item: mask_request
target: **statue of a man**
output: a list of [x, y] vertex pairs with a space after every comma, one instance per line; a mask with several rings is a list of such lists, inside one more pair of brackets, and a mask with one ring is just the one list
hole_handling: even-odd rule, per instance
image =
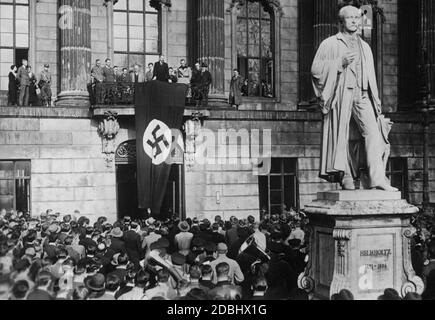
[[[344, 190], [355, 190], [354, 179], [359, 177], [360, 167], [366, 167], [368, 179], [367, 188], [384, 190], [394, 192], [399, 190], [392, 187], [385, 173], [386, 154], [386, 146], [389, 146], [387, 131], [378, 92], [372, 51], [370, 47], [357, 33], [360, 25], [362, 15], [360, 10], [353, 6], [346, 6], [341, 9], [339, 13], [341, 32], [323, 41], [320, 46], [314, 60], [312, 67], [312, 74], [313, 84], [316, 95], [319, 99], [323, 115], [323, 124], [320, 177], [332, 182], [340, 182]], [[352, 130], [360, 134], [364, 139], [362, 151], [350, 144]]]

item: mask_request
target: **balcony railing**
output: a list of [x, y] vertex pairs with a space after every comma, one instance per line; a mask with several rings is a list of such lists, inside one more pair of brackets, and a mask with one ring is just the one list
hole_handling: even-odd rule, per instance
[[88, 89], [90, 95], [91, 105], [95, 106], [104, 105], [132, 105], [134, 102], [134, 85], [130, 82], [115, 82], [111, 83], [95, 83], [89, 86]]
[[[116, 82], [112, 83], [106, 82], [104, 83], [96, 83], [88, 86], [88, 90], [89, 92], [91, 105], [95, 107], [104, 106], [125, 106], [132, 107], [134, 104], [135, 85], [130, 82]], [[193, 106], [197, 105], [197, 101], [203, 98], [201, 94], [200, 90], [193, 90], [189, 89], [186, 98], [186, 106]]]

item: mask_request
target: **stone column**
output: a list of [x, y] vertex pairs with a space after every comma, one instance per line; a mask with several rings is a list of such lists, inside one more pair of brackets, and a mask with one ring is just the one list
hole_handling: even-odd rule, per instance
[[90, 1], [86, 0], [59, 0], [59, 14], [60, 14], [58, 27], [60, 32], [60, 76], [61, 90], [56, 105], [63, 107], [90, 107], [89, 95], [87, 88], [91, 66], [91, 18]]
[[338, 0], [315, 0], [314, 25], [314, 38], [315, 50], [317, 50], [321, 42], [330, 36], [336, 34], [338, 31]]
[[107, 8], [107, 32], [108, 36], [107, 40], [107, 57], [109, 57], [113, 62], [114, 56], [114, 42], [113, 21], [113, 15], [114, 5], [119, 1], [117, 0], [105, 0], [104, 4]]
[[209, 105], [213, 107], [222, 107], [227, 106], [227, 99], [225, 95], [225, 7], [225, 0], [198, 0], [198, 49], [198, 59], [202, 62], [207, 63], [213, 80], [210, 90], [209, 101]]

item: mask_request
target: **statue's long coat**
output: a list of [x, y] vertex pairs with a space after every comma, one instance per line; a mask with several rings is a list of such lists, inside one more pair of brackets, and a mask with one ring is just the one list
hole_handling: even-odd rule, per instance
[[[353, 175], [358, 177], [359, 161], [349, 150], [349, 131], [358, 132], [358, 128], [351, 128], [351, 120], [353, 90], [358, 85], [354, 63], [343, 70], [342, 63], [342, 57], [350, 50], [342, 33], [341, 32], [321, 42], [312, 66], [312, 78], [315, 94], [319, 98], [323, 117], [323, 123], [321, 157], [320, 177], [330, 181], [339, 182], [340, 178], [346, 167], [346, 161], [350, 161]], [[377, 115], [381, 115], [381, 102], [379, 98], [372, 52], [370, 46], [361, 39], [363, 72], [368, 78], [370, 97]]]

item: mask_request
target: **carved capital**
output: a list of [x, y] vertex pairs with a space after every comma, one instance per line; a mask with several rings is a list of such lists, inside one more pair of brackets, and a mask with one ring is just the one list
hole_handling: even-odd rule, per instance
[[232, 0], [228, 9], [227, 8], [227, 12], [232, 12], [234, 8], [240, 9], [240, 7], [245, 5], [247, 1], [252, 2], [260, 2], [266, 10], [271, 10], [271, 11], [276, 13], [280, 16], [284, 15], [283, 14], [283, 10], [279, 0]]
[[149, 2], [150, 6], [154, 8], [158, 11], [159, 11], [163, 8], [161, 7], [164, 6], [168, 8], [168, 9], [172, 7], [172, 5], [171, 0], [150, 0]]
[[104, 1], [103, 5], [107, 7], [109, 2], [113, 3], [114, 6], [118, 1], [119, 0], [104, 0]]

